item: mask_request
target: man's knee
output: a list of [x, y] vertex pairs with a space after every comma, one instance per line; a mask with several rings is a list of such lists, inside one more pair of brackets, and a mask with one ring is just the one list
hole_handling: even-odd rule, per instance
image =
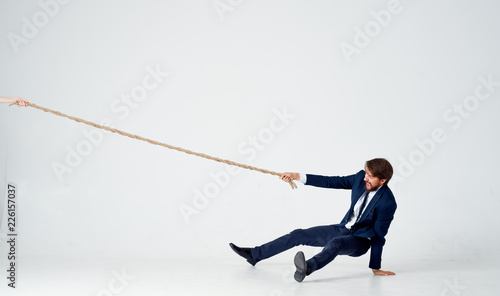
[[289, 239], [297, 246], [298, 245], [319, 246], [323, 247], [327, 243], [327, 239], [324, 237], [320, 235], [322, 234], [310, 229], [295, 229], [288, 234]]
[[311, 233], [308, 233], [306, 230], [302, 229], [295, 229], [288, 234], [289, 238], [293, 243], [295, 245], [315, 245], [317, 240], [317, 238], [311, 236]]

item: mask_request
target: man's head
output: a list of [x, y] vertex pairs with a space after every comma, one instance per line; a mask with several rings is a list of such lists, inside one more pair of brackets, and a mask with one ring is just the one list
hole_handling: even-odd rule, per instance
[[366, 190], [371, 191], [377, 190], [377, 189], [385, 184], [387, 184], [392, 177], [393, 173], [393, 169], [391, 164], [385, 159], [381, 158], [374, 158], [376, 159], [368, 160], [365, 164], [365, 172], [366, 172], [364, 180], [365, 182], [365, 186]]

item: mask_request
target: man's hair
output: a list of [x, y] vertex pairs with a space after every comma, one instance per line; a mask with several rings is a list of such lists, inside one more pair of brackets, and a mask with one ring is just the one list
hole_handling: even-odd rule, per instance
[[365, 165], [365, 169], [367, 168], [372, 174], [373, 176], [378, 178], [381, 179], [387, 179], [386, 184], [388, 184], [393, 175], [393, 168], [389, 161], [383, 158], [377, 158], [366, 161]]

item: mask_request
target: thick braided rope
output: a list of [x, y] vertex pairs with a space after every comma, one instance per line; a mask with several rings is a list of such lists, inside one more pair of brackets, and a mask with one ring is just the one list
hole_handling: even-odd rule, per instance
[[[56, 111], [43, 107], [28, 102], [27, 105], [34, 108], [59, 116], [67, 118], [74, 121], [82, 123], [101, 129], [105, 130], [131, 138], [138, 140], [144, 141], [154, 145], [157, 145], [189, 154], [204, 158], [223, 163], [239, 167], [246, 169], [257, 171], [263, 173], [279, 176], [282, 174], [276, 172], [247, 165], [228, 160], [223, 159], [215, 157], [201, 153], [195, 152], [179, 147], [174, 146], [164, 143], [149, 139], [136, 135], [131, 134], [117, 129], [94, 123], [80, 118], [67, 115], [58, 111]], [[288, 182], [293, 189], [297, 188], [297, 186], [292, 180]], [[14, 105], [14, 103], [10, 105]]]

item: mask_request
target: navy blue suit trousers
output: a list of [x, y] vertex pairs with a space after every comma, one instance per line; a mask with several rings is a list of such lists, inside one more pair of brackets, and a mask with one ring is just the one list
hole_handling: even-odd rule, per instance
[[332, 225], [326, 226], [318, 226], [307, 229], [297, 229], [289, 233], [263, 245], [251, 249], [252, 256], [256, 262], [266, 259], [296, 246], [303, 245], [308, 246], [323, 247], [322, 251], [307, 261], [308, 266], [311, 268], [311, 272], [322, 268], [333, 260], [338, 255], [346, 255], [354, 257], [360, 256], [366, 253], [369, 249], [371, 245], [370, 239], [362, 237], [358, 237], [351, 234], [349, 230], [343, 226]]

